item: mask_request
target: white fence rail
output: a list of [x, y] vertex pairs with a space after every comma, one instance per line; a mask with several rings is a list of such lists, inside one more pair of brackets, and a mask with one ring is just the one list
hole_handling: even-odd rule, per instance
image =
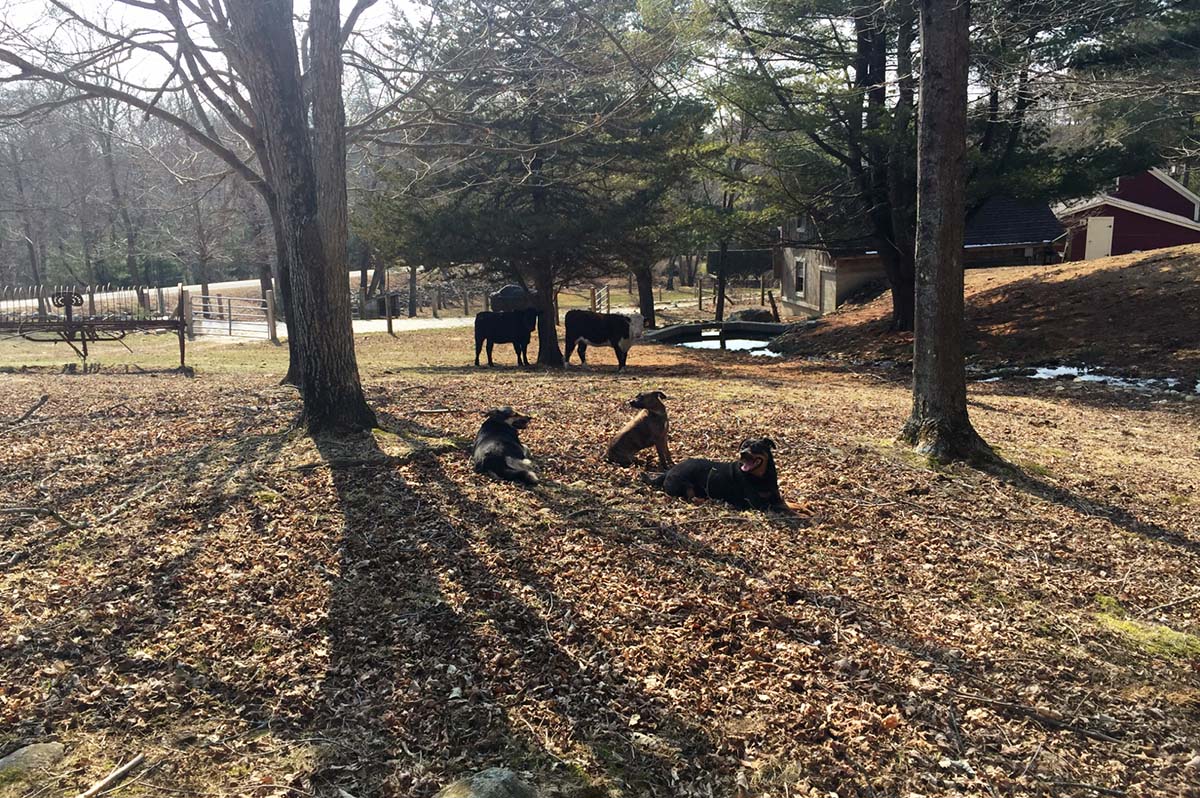
[[213, 295], [202, 295], [192, 296], [185, 293], [185, 316], [189, 335], [221, 335], [278, 342], [277, 318], [273, 291], [267, 291], [264, 299]]

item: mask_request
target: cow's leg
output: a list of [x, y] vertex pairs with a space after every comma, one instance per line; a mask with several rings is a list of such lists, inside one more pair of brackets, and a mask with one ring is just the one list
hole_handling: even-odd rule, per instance
[[[569, 363], [571, 356], [575, 349], [577, 341], [569, 335], [568, 335], [566, 339], [565, 363]], [[581, 359], [582, 357], [582, 343], [580, 346]]]
[[478, 335], [477, 334], [475, 342], [475, 365], [476, 367], [480, 366], [480, 354], [483, 348], [484, 338]]
[[623, 371], [626, 367], [627, 354], [628, 350], [619, 344], [614, 344], [613, 348], [618, 362], [618, 371]]
[[517, 367], [524, 365], [522, 357], [522, 346], [520, 342], [515, 340], [513, 344], [514, 353], [516, 357]]
[[486, 351], [488, 364], [489, 368], [493, 366], [493, 353], [494, 343], [490, 338], [486, 345]]
[[581, 366], [586, 366], [586, 356], [587, 344], [581, 339], [578, 343], [578, 352]]

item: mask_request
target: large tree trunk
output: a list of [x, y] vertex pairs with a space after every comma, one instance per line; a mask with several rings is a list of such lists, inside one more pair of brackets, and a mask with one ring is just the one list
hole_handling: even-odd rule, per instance
[[656, 322], [653, 277], [653, 264], [648, 262], [637, 264], [633, 269], [633, 273], [637, 283], [639, 310], [644, 320], [644, 326], [649, 329], [656, 328]]
[[538, 349], [536, 364], [556, 368], [564, 368], [564, 360], [557, 334], [557, 314], [555, 304], [555, 292], [552, 268], [547, 267], [538, 270], [535, 276], [535, 289], [537, 306], [539, 313], [537, 325]]
[[[254, 3], [239, 2], [228, 5], [232, 34], [238, 45], [239, 66], [262, 130], [280, 219], [284, 259], [291, 288], [288, 340], [294, 340], [303, 397], [303, 420], [310, 432], [363, 430], [375, 427], [376, 420], [363, 395], [355, 357], [346, 274], [345, 144], [341, 104], [340, 20], [337, 0], [313, 0], [311, 12], [314, 141], [309, 139], [296, 45], [292, 27], [293, 11], [291, 0], [260, 0]], [[314, 170], [314, 153], [322, 168]]]
[[913, 410], [901, 436], [920, 451], [941, 461], [984, 458], [992, 452], [974, 430], [968, 416], [962, 342], [963, 322], [963, 247], [965, 220], [965, 167], [968, 60], [968, 1], [945, 3], [940, 0], [920, 0], [922, 54], [919, 109], [916, 253], [916, 306], [914, 344]]

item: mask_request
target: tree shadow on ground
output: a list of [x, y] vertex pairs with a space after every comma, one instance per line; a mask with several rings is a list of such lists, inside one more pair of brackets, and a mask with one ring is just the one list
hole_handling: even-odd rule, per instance
[[[337, 465], [347, 460], [345, 441], [317, 444], [328, 459], [343, 518], [340, 574], [331, 587], [329, 614], [330, 667], [321, 687], [324, 708], [321, 725], [343, 741], [319, 765], [313, 777], [327, 795], [342, 787], [353, 794], [424, 795], [462, 772], [497, 765], [529, 770], [570, 794], [587, 795], [591, 780], [611, 781], [640, 794], [666, 795], [685, 770], [700, 773], [717, 746], [711, 737], [623, 675], [615, 653], [602, 642], [605, 630], [590, 627], [586, 614], [559, 595], [531, 562], [523, 535], [500, 514], [468, 497], [431, 452], [420, 452], [400, 474], [369, 438], [363, 438], [354, 465]], [[392, 432], [422, 439], [439, 431], [390, 422]], [[631, 732], [630, 707], [637, 707], [637, 732]]]
[[[279, 716], [279, 698], [273, 686], [258, 680], [253, 688], [217, 671], [164, 643], [188, 602], [185, 592], [196, 583], [201, 560], [218, 555], [223, 522], [234, 516], [243, 498], [233, 489], [238, 477], [225, 471], [226, 457], [240, 463], [262, 463], [278, 457], [285, 435], [265, 434], [214, 441], [181, 454], [172, 453], [143, 462], [137, 476], [171, 482], [148, 500], [113, 508], [112, 518], [75, 531], [26, 537], [22, 568], [55, 569], [63, 583], [58, 602], [39, 624], [26, 626], [0, 646], [0, 658], [15, 676], [32, 667], [22, 678], [33, 684], [33, 672], [59, 671], [63, 676], [50, 680], [38, 713], [8, 730], [2, 737], [32, 739], [70, 729], [101, 733], [142, 726], [151, 707], [173, 705], [178, 716], [203, 713], [214, 719], [236, 716], [241, 723], [264, 726]], [[81, 496], [108, 493], [130, 498], [126, 474], [113, 475], [106, 469], [95, 469], [90, 481], [77, 485]], [[134, 524], [138, 534], [123, 534], [119, 527]], [[249, 521], [261, 533], [262, 518]], [[177, 748], [188, 748], [189, 741], [176, 741]], [[97, 564], [99, 579], [87, 566]]]
[[1130, 509], [1082, 496], [1030, 474], [1011, 462], [1001, 460], [994, 464], [980, 466], [981, 470], [1031, 496], [1068, 508], [1085, 516], [1107, 520], [1129, 533], [1138, 537], [1168, 544], [1193, 554], [1200, 554], [1200, 539], [1180, 531], [1171, 529], [1141, 519]]

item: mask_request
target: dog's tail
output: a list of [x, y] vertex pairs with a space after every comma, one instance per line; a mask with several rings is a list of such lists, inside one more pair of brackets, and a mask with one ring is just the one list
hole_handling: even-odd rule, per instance
[[665, 481], [666, 472], [643, 472], [640, 476], [641, 481], [655, 488], [662, 489]]

